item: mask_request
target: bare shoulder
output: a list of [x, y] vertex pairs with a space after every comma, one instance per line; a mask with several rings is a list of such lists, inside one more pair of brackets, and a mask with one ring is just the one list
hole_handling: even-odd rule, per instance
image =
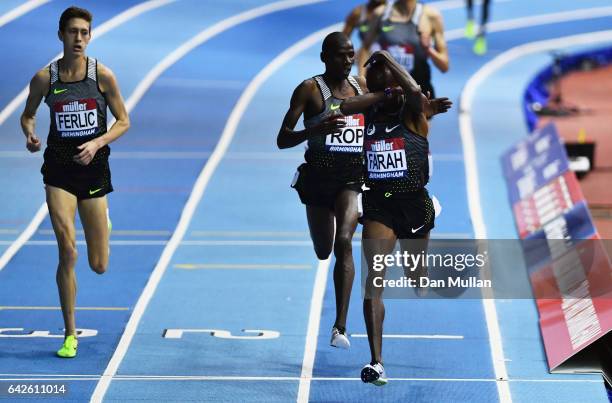
[[50, 73], [48, 67], [45, 67], [36, 72], [32, 79], [31, 78], [30, 86], [32, 90], [35, 90], [45, 95], [49, 88], [50, 82]]
[[348, 16], [348, 19], [354, 20], [356, 21], [361, 15], [362, 5], [359, 5], [353, 8]]
[[50, 79], [50, 73], [48, 67], [45, 67], [36, 72], [32, 79], [32, 83], [35, 84], [44, 84], [49, 83]]
[[113, 80], [115, 80], [115, 76], [113, 72], [109, 67], [98, 61], [97, 64], [97, 68], [98, 78], [107, 82], [109, 82]]
[[300, 83], [296, 89], [296, 93], [299, 93], [304, 96], [311, 96], [317, 92], [318, 90], [318, 86], [314, 78], [309, 78]]
[[317, 84], [315, 79], [313, 78], [308, 78], [301, 83], [299, 87], [301, 87], [308, 90], [314, 90], [317, 88]]
[[424, 5], [423, 14], [432, 22], [436, 22], [438, 23], [442, 22], [442, 15], [439, 10], [433, 7], [426, 5]]
[[100, 89], [104, 93], [111, 92], [113, 93], [118, 92], [118, 86], [116, 78], [112, 70], [107, 66], [98, 61], [97, 64], [97, 70], [98, 82]]

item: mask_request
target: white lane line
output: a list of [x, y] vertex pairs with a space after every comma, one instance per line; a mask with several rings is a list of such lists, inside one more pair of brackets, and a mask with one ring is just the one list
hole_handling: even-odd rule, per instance
[[[0, 310], [61, 310], [61, 307], [45, 306], [0, 306]], [[88, 311], [127, 311], [130, 309], [126, 307], [75, 307], [75, 310]]]
[[[189, 198], [184, 208], [174, 233], [166, 246], [141, 295], [128, 322], [116, 349], [103, 375], [102, 379], [98, 382], [91, 398], [91, 402], [101, 402], [129, 347], [141, 319], [173, 255], [187, 231], [190, 222], [203, 195], [208, 183], [232, 140], [241, 118], [250, 102], [263, 82], [285, 61], [281, 58], [284, 54], [286, 61], [294, 55], [284, 53], [275, 59], [262, 70], [258, 74], [249, 84], [237, 102], [228, 119], [222, 134], [214, 150], [197, 179]], [[187, 53], [211, 38], [237, 25], [259, 17], [279, 11], [309, 4], [319, 3], [323, 0], [287, 0], [273, 3], [246, 11], [224, 20], [204, 30], [186, 42], [169, 55], [152, 70], [138, 86], [132, 98], [126, 104], [134, 104], [163, 72]]]
[[[487, 24], [487, 33], [500, 32], [536, 26], [589, 19], [604, 17], [612, 15], [612, 6], [581, 9], [523, 17], [492, 22]], [[465, 32], [464, 28], [450, 30], [445, 33], [445, 39], [448, 41], [460, 39], [464, 38]]]
[[306, 240], [301, 241], [299, 240], [284, 241], [278, 240], [188, 240], [182, 242], [182, 245], [189, 246], [295, 246], [312, 247], [312, 241]]
[[[133, 160], [167, 159], [190, 160], [199, 160], [208, 158], [213, 152], [192, 152], [170, 151], [149, 152], [147, 151], [113, 151], [111, 158], [114, 160], [120, 160], [124, 159]], [[289, 152], [278, 153], [268, 152], [228, 152], [223, 159], [240, 160], [286, 160], [291, 161], [303, 159], [303, 153]], [[12, 158], [37, 160], [42, 159], [42, 155], [29, 153], [19, 150], [4, 150], [0, 152], [0, 158]]]
[[97, 374], [26, 374], [4, 373], [0, 373], [0, 377], [31, 377], [29, 378], [38, 377], [68, 377], [72, 378], [85, 377], [90, 377], [92, 378], [101, 376]]
[[306, 335], [303, 361], [299, 381], [297, 403], [308, 403], [317, 345], [323, 302], [330, 262], [330, 257], [326, 260], [320, 261], [318, 265], [314, 283], [310, 306], [309, 318]]
[[308, 237], [309, 233], [305, 231], [235, 231], [201, 231], [197, 230], [191, 232], [191, 236], [214, 237], [276, 237], [274, 236], [283, 237]]
[[[382, 338], [405, 339], [464, 339], [464, 336], [460, 335], [436, 335], [402, 334], [383, 334]], [[367, 338], [367, 334], [352, 334], [349, 336], [356, 338]]]
[[[441, 0], [439, 1], [434, 1], [427, 4], [431, 5], [440, 11], [461, 8], [465, 8], [465, 0]], [[495, 3], [504, 3], [512, 0], [495, 0]], [[482, 0], [478, 0], [474, 2], [476, 6], [482, 5]]]
[[50, 1], [51, 0], [31, 0], [24, 3], [0, 16], [0, 27], [1, 27], [18, 18]]
[[[111, 245], [118, 246], [161, 246], [166, 245], [169, 241], [161, 240], [112, 240], [108, 243]], [[57, 242], [54, 240], [30, 240], [20, 244], [19, 248], [23, 246], [57, 246]], [[5, 245], [13, 245], [18, 241], [0, 241], [0, 246]], [[75, 245], [81, 246], [85, 246], [86, 244], [85, 240], [77, 240]]]
[[211, 38], [235, 26], [258, 17], [288, 8], [297, 7], [302, 5], [318, 3], [327, 0], [286, 0], [265, 5], [230, 17], [204, 30], [194, 37], [176, 49], [153, 68], [139, 84], [135, 90], [133, 98], [129, 100], [126, 104], [134, 105], [138, 102], [153, 83], [163, 72], [194, 49]]
[[[482, 210], [476, 149], [471, 115], [472, 105], [478, 89], [486, 80], [500, 68], [514, 60], [529, 54], [544, 52], [562, 47], [582, 45], [591, 45], [598, 42], [612, 41], [612, 31], [602, 31], [528, 43], [511, 49], [499, 55], [479, 69], [468, 81], [461, 95], [459, 118], [461, 136], [465, 158], [465, 172], [468, 190], [468, 203], [476, 239], [487, 239], [487, 232]], [[496, 378], [500, 380], [508, 380], [508, 375], [505, 363], [501, 336], [494, 299], [491, 290], [482, 288], [483, 302], [490, 342], [491, 351]], [[497, 382], [498, 391], [501, 402], [511, 402], [511, 397], [508, 382]]]
[[[146, 375], [119, 375], [112, 378], [115, 381], [134, 381], [151, 382], [162, 381], [166, 382], [181, 381], [278, 381], [284, 382], [289, 381], [299, 381], [300, 377], [240, 376], [180, 376]], [[56, 375], [28, 374], [24, 375], [18, 374], [0, 374], [0, 382], [5, 381], [86, 381], [99, 380], [102, 376], [92, 375]], [[390, 381], [397, 382], [496, 382], [498, 380], [491, 378], [389, 378]], [[508, 380], [513, 383], [585, 383], [583, 382], [603, 384], [603, 380], [599, 379], [589, 379], [585, 380], [569, 379], [517, 379]], [[361, 381], [361, 378], [345, 377], [312, 377], [310, 381], [338, 382], [336, 381]]]
[[29, 240], [46, 216], [48, 211], [46, 203], [44, 203], [38, 210], [34, 217], [28, 225], [15, 241], [9, 241], [9, 246], [0, 257], [0, 270], [1, 272], [6, 265], [26, 242]]
[[[263, 246], [278, 247], [312, 247], [312, 240], [292, 240], [288, 241], [278, 240], [251, 240], [184, 240], [179, 243], [184, 247], [211, 246], [248, 247], [259, 247]], [[111, 238], [109, 244], [113, 246], [164, 246], [168, 244], [170, 240], [124, 239], [115, 239]], [[51, 246], [55, 247], [57, 244], [55, 240], [50, 239], [48, 240], [28, 240], [20, 246]], [[444, 240], [459, 239], [468, 239], [470, 234], [445, 234], [441, 233], [431, 239], [440, 239]], [[1, 240], [0, 246], [9, 245], [13, 245], [16, 241], [6, 240]], [[83, 239], [76, 239], [76, 246], [86, 246], [86, 241]], [[358, 238], [357, 240], [352, 241], [352, 245], [358, 247], [362, 244]]]
[[[128, 9], [109, 20], [96, 27], [92, 31], [92, 35], [91, 42], [98, 39], [111, 30], [141, 14], [156, 8], [164, 6], [177, 0], [151, 0], [137, 5]], [[26, 101], [29, 89], [29, 85], [26, 85], [24, 89], [0, 112], [0, 125], [2, 125], [17, 109], [20, 105]], [[59, 52], [49, 63], [60, 58], [63, 54]], [[23, 152], [26, 153], [25, 149]]]
[[[121, 230], [113, 229], [111, 235], [112, 236], [153, 236], [170, 236], [173, 232], [166, 230]], [[44, 229], [36, 232], [41, 235], [54, 235], [54, 231], [50, 229], [46, 230]], [[79, 228], [76, 232], [77, 235], [83, 235], [84, 231]], [[1, 229], [0, 233], [2, 233]]]
[[208, 264], [174, 264], [173, 267], [177, 269], [188, 270], [245, 270], [258, 270], [262, 269], [271, 270], [308, 270], [312, 269], [312, 265], [295, 264], [297, 265], [283, 264], [219, 264], [212, 263]]

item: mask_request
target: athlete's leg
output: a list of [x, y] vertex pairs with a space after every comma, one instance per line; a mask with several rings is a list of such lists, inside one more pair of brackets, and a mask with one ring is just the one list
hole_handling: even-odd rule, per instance
[[473, 12], [473, 1], [471, 0], [467, 0], [467, 21], [465, 31], [465, 36], [469, 39], [470, 39], [474, 38], [475, 34], [475, 28]]
[[[428, 231], [421, 239], [400, 239], [400, 247], [402, 252], [406, 252], [412, 255], [416, 255], [427, 254], [427, 249], [430, 233]], [[414, 268], [404, 267], [404, 274], [407, 278], [411, 278], [415, 279], [417, 286], [415, 291], [419, 297], [425, 296], [427, 292], [427, 288], [422, 288], [419, 286], [421, 277], [428, 277], [428, 268], [425, 261], [421, 260], [420, 259], [418, 267]]]
[[58, 287], [60, 300], [65, 327], [65, 336], [76, 335], [74, 314], [76, 294], [76, 278], [74, 270], [77, 258], [77, 253], [75, 235], [75, 227], [74, 223], [77, 204], [77, 200], [75, 196], [65, 190], [55, 187], [46, 185], [46, 199], [51, 220], [57, 241], [59, 253], [59, 262], [56, 275], [56, 279]]
[[490, 1], [491, 0], [483, 0], [482, 9], [481, 21], [480, 28], [480, 34], [483, 35], [485, 34], [487, 24], [489, 19]]
[[383, 287], [374, 287], [374, 281], [377, 277], [384, 278], [385, 270], [375, 271], [373, 265], [375, 255], [386, 255], [392, 253], [396, 240], [396, 236], [393, 230], [380, 222], [369, 220], [365, 220], [363, 228], [363, 233], [362, 240], [365, 257], [368, 263], [368, 275], [366, 280], [365, 289], [366, 294], [363, 305], [363, 310], [367, 331], [372, 363], [383, 363], [382, 358], [382, 344], [383, 324], [385, 313], [385, 307], [382, 299]]
[[357, 226], [359, 214], [358, 211], [358, 192], [346, 189], [340, 192], [336, 199], [335, 206], [335, 213], [337, 228], [334, 243], [334, 255], [336, 259], [333, 276], [334, 276], [334, 281], [336, 304], [336, 319], [334, 325], [341, 332], [345, 330], [346, 326], [346, 321], [352, 286], [355, 274], [353, 254], [352, 253], [352, 238]]
[[107, 202], [106, 196], [102, 197], [78, 200], [78, 209], [84, 231], [87, 247], [89, 265], [94, 272], [101, 274], [105, 272], [108, 265], [108, 256], [109, 234], [107, 215]]
[[309, 229], [311, 237], [317, 257], [321, 260], [327, 259], [331, 253], [334, 239], [334, 212], [327, 207], [306, 205], [306, 210]]
[[489, 16], [489, 0], [483, 0], [483, 5], [481, 19], [481, 25], [480, 23], [478, 34], [475, 41], [473, 49], [474, 53], [478, 55], [484, 55], [487, 51], [487, 42], [485, 36], [486, 30], [486, 26]]

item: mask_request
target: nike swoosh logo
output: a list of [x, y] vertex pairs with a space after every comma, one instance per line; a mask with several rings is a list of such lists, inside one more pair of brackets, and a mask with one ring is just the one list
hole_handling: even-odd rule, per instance
[[103, 189], [101, 188], [100, 188], [93, 190], [89, 190], [89, 195], [91, 195], [95, 194], [101, 190]]
[[395, 126], [390, 129], [387, 126], [385, 129], [386, 133], [389, 133], [396, 129], [399, 125], [399, 124]]
[[341, 105], [340, 104], [336, 105], [337, 104], [332, 104], [330, 107], [331, 110], [335, 110], [339, 109]]
[[53, 93], [56, 95], [68, 91], [68, 89], [54, 89]]
[[382, 29], [383, 32], [389, 32], [395, 29], [395, 26], [391, 25], [392, 26], [383, 26]]
[[419, 227], [415, 229], [413, 228], [411, 228], [411, 230], [413, 234], [420, 230], [420, 229], [424, 227], [424, 224]]
[[367, 131], [367, 135], [370, 136], [374, 134], [375, 132], [375, 126], [374, 126], [370, 124], [368, 127]]

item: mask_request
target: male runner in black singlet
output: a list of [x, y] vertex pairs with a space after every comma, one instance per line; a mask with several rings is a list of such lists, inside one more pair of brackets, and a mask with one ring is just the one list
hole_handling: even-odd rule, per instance
[[[354, 59], [354, 50], [351, 42], [343, 33], [335, 32], [328, 35], [323, 42], [321, 59], [325, 66], [325, 73], [304, 81], [294, 90], [288, 111], [285, 116], [278, 134], [277, 143], [280, 149], [293, 147], [307, 140], [308, 146], [305, 156], [306, 162], [299, 167], [292, 185], [297, 191], [301, 200], [305, 204], [310, 233], [317, 257], [322, 260], [327, 259], [333, 249], [336, 260], [334, 268], [334, 281], [336, 301], [336, 319], [332, 329], [331, 346], [348, 348], [350, 343], [346, 335], [346, 320], [354, 274], [354, 266], [351, 243], [358, 219], [358, 197], [363, 181], [363, 164], [362, 149], [364, 134], [363, 114], [345, 116], [338, 110], [343, 99], [361, 94], [365, 87], [362, 79], [349, 76]], [[299, 118], [303, 113], [305, 130], [294, 130]]]
[[425, 94], [429, 93], [435, 98], [435, 92], [431, 80], [431, 68], [429, 64], [429, 59], [440, 72], [447, 72], [449, 68], [449, 57], [446, 42], [444, 36], [444, 29], [442, 16], [438, 10], [429, 5], [420, 3], [416, 0], [398, 0], [393, 2], [389, 2], [383, 10], [377, 9], [381, 14], [367, 38], [359, 56], [359, 63], [365, 63], [370, 54], [372, 44], [376, 43], [378, 48], [388, 51], [400, 65], [406, 69], [422, 89]]
[[[113, 191], [108, 160], [110, 150], [108, 145], [126, 132], [130, 125], [128, 115], [116, 79], [110, 70], [94, 59], [86, 56], [85, 52], [91, 37], [91, 25], [92, 17], [89, 11], [71, 6], [63, 12], [60, 18], [58, 35], [63, 44], [63, 57], [36, 73], [30, 83], [30, 90], [21, 120], [22, 130], [26, 137], [26, 147], [31, 153], [41, 150], [41, 143], [35, 132], [36, 111], [43, 97], [50, 109], [51, 123], [41, 171], [45, 185], [46, 199], [59, 250], [59, 261], [56, 277], [65, 327], [65, 339], [62, 347], [56, 354], [61, 357], [70, 358], [77, 356], [77, 345], [75, 322], [76, 277], [74, 270], [77, 258], [75, 234], [75, 214], [78, 208], [86, 240], [89, 264], [94, 273], [103, 274], [107, 269], [109, 253], [109, 229], [106, 194]], [[107, 132], [106, 121], [107, 105], [117, 120]]]
[[[378, 271], [373, 266], [374, 256], [385, 256], [393, 251], [396, 242], [399, 238], [402, 249], [411, 253], [418, 253], [421, 247], [426, 247], [426, 241], [434, 224], [434, 205], [425, 187], [429, 179], [428, 166], [428, 118], [438, 113], [445, 113], [452, 105], [447, 98], [429, 99], [406, 70], [386, 50], [373, 53], [367, 64], [371, 64], [366, 73], [367, 84], [372, 93], [343, 101], [340, 109], [346, 113], [362, 112], [368, 107], [366, 114], [367, 135], [363, 145], [367, 169], [365, 181], [367, 189], [363, 194], [363, 245], [365, 258], [369, 268], [365, 284], [365, 295], [363, 308], [371, 354], [371, 362], [362, 369], [361, 375], [362, 381], [380, 386], [387, 383], [382, 357], [382, 330], [385, 311], [382, 299], [383, 288], [380, 280], [384, 279], [385, 270]], [[406, 277], [426, 276], [426, 267], [417, 267], [416, 272]], [[404, 93], [401, 97], [392, 95], [388, 90], [399, 85]], [[379, 95], [383, 90], [391, 95], [382, 101]], [[420, 242], [413, 239], [425, 240]]]

